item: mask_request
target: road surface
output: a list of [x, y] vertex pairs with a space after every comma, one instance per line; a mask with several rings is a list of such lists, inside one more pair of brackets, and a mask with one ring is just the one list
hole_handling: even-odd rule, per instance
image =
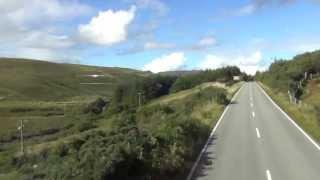
[[208, 142], [208, 145], [195, 169], [194, 173], [190, 174], [189, 179], [198, 180], [320, 180], [320, 150], [318, 145], [312, 141], [296, 126], [267, 97], [257, 83], [253, 82], [244, 84], [230, 105], [221, 119]]

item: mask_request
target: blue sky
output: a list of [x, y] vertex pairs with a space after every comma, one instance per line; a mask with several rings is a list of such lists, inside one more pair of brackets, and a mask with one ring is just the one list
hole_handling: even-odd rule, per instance
[[185, 69], [199, 69], [216, 68], [228, 65], [237, 65], [244, 71], [252, 74], [259, 70], [264, 70], [276, 58], [290, 58], [299, 53], [320, 49], [320, 0], [243, 0], [231, 1], [203, 0], [199, 1], [191, 0], [90, 0], [0, 0], [0, 11], [4, 13], [0, 18], [0, 56], [33, 58], [57, 62], [65, 62], [104, 66], [115, 66], [126, 67], [156, 72]]

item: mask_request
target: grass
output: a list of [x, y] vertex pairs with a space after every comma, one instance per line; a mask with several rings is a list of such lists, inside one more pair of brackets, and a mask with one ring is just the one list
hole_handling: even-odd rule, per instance
[[[83, 122], [87, 115], [82, 113], [83, 107], [99, 97], [106, 99], [110, 98], [117, 84], [124, 81], [149, 75], [149, 73], [125, 68], [101, 67], [71, 64], [66, 64], [24, 59], [18, 59], [0, 58], [0, 126], [0, 179], [19, 179], [17, 173], [10, 165], [11, 158], [19, 151], [19, 131], [17, 130], [20, 120], [25, 120], [25, 127], [24, 131], [26, 148], [31, 147], [38, 144], [40, 148], [43, 142], [55, 142], [74, 133], [78, 136], [77, 126]], [[94, 74], [101, 75], [95, 78], [88, 76]], [[81, 84], [83, 83], [98, 83], [96, 84]], [[44, 143], [43, 147], [48, 145]]]
[[167, 104], [174, 101], [180, 100], [187, 97], [191, 95], [199, 92], [209, 87], [217, 87], [226, 89], [228, 92], [229, 99], [231, 95], [232, 96], [235, 91], [241, 86], [243, 82], [240, 82], [233, 85], [229, 87], [228, 88], [225, 84], [216, 82], [207, 82], [209, 83], [204, 83], [195, 87], [191, 89], [180, 91], [176, 93], [170, 94], [159, 98], [149, 103], [150, 106], [160, 104]]
[[22, 177], [22, 175], [17, 171], [12, 171], [8, 173], [0, 174], [0, 180], [14, 180], [21, 179]]
[[[64, 100], [76, 96], [89, 96], [96, 95], [107, 96], [109, 97], [117, 83], [124, 80], [148, 75], [148, 73], [140, 71], [122, 68], [110, 68], [90, 66], [57, 63], [20, 59], [14, 59], [0, 58], [0, 98], [15, 100]], [[102, 75], [95, 78], [87, 76], [93, 74]], [[80, 83], [105, 83], [103, 84], [82, 84]]]
[[[231, 86], [227, 86], [221, 83], [211, 82], [207, 83], [204, 83], [191, 89], [185, 90], [165, 96], [159, 98], [149, 103], [147, 106], [151, 106], [167, 104], [173, 104], [174, 106], [178, 106], [184, 103], [185, 103], [185, 99], [200, 92], [201, 91], [207, 89], [205, 88], [215, 87], [222, 88], [226, 89], [228, 98], [231, 99], [232, 97], [238, 89], [242, 86], [243, 82], [239, 82], [234, 84]], [[211, 127], [213, 127], [219, 118], [222, 113], [224, 109], [224, 106], [212, 101], [207, 101], [207, 102], [200, 104], [199, 104], [192, 109], [191, 117], [197, 119], [203, 123]]]
[[[220, 116], [223, 111], [224, 107], [223, 105], [220, 105], [214, 102], [209, 101], [203, 104], [199, 104], [193, 108], [191, 115], [193, 118], [197, 119], [202, 122], [209, 126], [213, 126]], [[159, 105], [163, 104], [165, 102], [171, 102], [173, 106], [178, 107], [182, 104], [186, 102], [185, 98], [180, 98], [182, 94], [186, 94], [185, 90], [184, 92], [180, 92], [174, 93], [164, 97], [162, 97], [146, 105], [148, 107]], [[43, 143], [32, 146], [28, 149], [33, 152], [39, 152], [47, 147], [56, 146], [61, 143], [66, 143], [72, 141], [72, 139], [76, 138], [84, 134], [88, 133], [92, 130], [79, 134], [71, 135], [67, 137], [61, 138], [59, 140], [46, 143]], [[112, 121], [105, 120], [98, 122], [98, 128], [94, 129], [95, 130], [104, 129], [108, 129], [108, 127], [112, 126]], [[230, 87], [226, 87], [227, 90], [230, 97], [239, 89], [242, 84], [242, 81]], [[186, 97], [194, 95], [199, 91], [194, 88], [190, 90], [189, 89]], [[203, 89], [211, 87], [216, 83], [206, 83], [199, 86], [203, 87]]]
[[[108, 128], [112, 127], [112, 121], [108, 118], [97, 122], [98, 126], [97, 128], [82, 132], [78, 132], [74, 134], [70, 133], [68, 134], [61, 134], [48, 141], [42, 139], [39, 141], [27, 141], [26, 151], [29, 156], [35, 155], [36, 156], [45, 152], [49, 149], [58, 149], [63, 144], [67, 145], [79, 140], [80, 139], [87, 139], [84, 137], [94, 131], [102, 130], [108, 130]], [[202, 100], [195, 103], [190, 113], [191, 118], [198, 121], [205, 126], [208, 131], [214, 126], [222, 112], [223, 112], [224, 106], [206, 98], [202, 98]], [[151, 107], [154, 105], [160, 105], [164, 102], [170, 102], [170, 105], [174, 106], [175, 112], [182, 113], [181, 116], [186, 116], [181, 110], [186, 103], [195, 99], [198, 95], [200, 87], [204, 90], [209, 90], [213, 87], [218, 87], [213, 83], [206, 83], [187, 92], [175, 93], [155, 101], [145, 106], [147, 108]], [[10, 166], [11, 157], [16, 156], [19, 149], [19, 144], [15, 143], [9, 146], [6, 151], [0, 152], [0, 173], [8, 173], [1, 176], [10, 179], [10, 178], [19, 179], [20, 175], [15, 168]], [[43, 113], [40, 109], [48, 110], [56, 108], [60, 110], [63, 106], [59, 103], [55, 102], [29, 102], [22, 106], [18, 101], [17, 103], [3, 105], [3, 112], [10, 113], [5, 107], [10, 106], [11, 108], [20, 107], [26, 107], [32, 109], [27, 112], [20, 112], [23, 113], [28, 113], [36, 115]], [[146, 128], [145, 130], [156, 131], [160, 128], [159, 125], [168, 125], [167, 122], [157, 118], [157, 117], [166, 119], [170, 115], [158, 114], [152, 114], [153, 118], [149, 117], [153, 120], [152, 122], [142, 121], [138, 121], [139, 126]], [[223, 87], [227, 90], [229, 98], [241, 87], [241, 82], [228, 87]], [[186, 167], [191, 167], [194, 159], [190, 159], [187, 163]], [[199, 144], [199, 149], [194, 149], [193, 151], [197, 152], [201, 150], [201, 146]], [[205, 143], [206, 138], [204, 135], [203, 139]], [[45, 121], [44, 125], [49, 124]], [[61, 121], [60, 125], [65, 124]], [[179, 175], [177, 179], [181, 179]], [[144, 120], [148, 120], [148, 117]], [[41, 123], [38, 124], [40, 127]], [[223, 86], [217, 85], [221, 87]], [[184, 175], [180, 176], [184, 177]]]
[[[228, 98], [231, 99], [233, 96], [240, 88], [243, 84], [243, 82], [236, 83], [231, 86], [225, 86], [224, 84], [211, 82], [213, 83], [205, 83], [191, 89], [182, 91], [162, 97], [150, 103], [149, 106], [162, 105], [164, 104], [167, 105], [169, 104], [175, 107], [179, 107], [186, 103], [188, 98], [195, 95], [201, 91], [211, 87], [217, 87], [226, 89]], [[190, 108], [191, 113], [190, 117], [199, 121], [207, 127], [208, 127], [209, 133], [214, 126], [215, 126], [225, 107], [225, 106], [217, 103], [213, 101], [208, 100], [198, 104], [191, 109]], [[198, 154], [201, 150], [202, 146], [199, 146], [197, 150], [193, 150], [197, 152], [194, 157], [187, 162], [186, 166], [186, 171], [182, 174], [175, 179], [185, 179], [189, 172], [193, 164], [196, 159]], [[206, 141], [206, 137], [203, 142], [204, 144]]]
[[278, 105], [285, 111], [309, 134], [317, 141], [320, 142], [320, 104], [320, 83], [319, 79], [310, 81], [305, 90], [305, 93], [302, 98], [302, 104], [298, 105], [290, 103], [288, 95], [278, 91], [272, 89], [263, 84], [261, 85], [265, 90]]
[[[84, 119], [88, 121], [88, 117], [82, 113], [83, 107], [94, 100], [98, 97], [109, 98], [117, 83], [149, 75], [147, 73], [129, 69], [117, 68], [108, 68], [68, 64], [59, 64], [39, 61], [10, 59], [0, 59], [0, 83], [2, 84], [0, 88], [0, 122], [1, 126], [0, 131], [0, 179], [21, 179], [21, 175], [13, 166], [11, 162], [13, 157], [17, 155], [19, 151], [19, 146], [18, 142], [19, 134], [17, 127], [21, 119], [26, 120], [25, 127], [25, 148], [27, 153], [40, 153], [50, 148], [54, 149], [63, 144], [67, 144], [84, 137], [90, 132], [102, 129], [105, 130], [112, 127], [112, 121], [98, 119], [95, 124], [99, 127], [81, 132], [76, 128]], [[172, 103], [178, 107], [185, 103], [187, 98], [196, 94], [202, 90], [211, 87], [220, 87], [225, 88], [230, 96], [240, 87], [240, 83], [234, 85], [230, 87], [217, 83], [206, 83], [192, 89], [169, 95], [154, 101], [147, 105], [166, 103]], [[224, 106], [208, 100], [205, 102], [195, 105], [191, 113], [191, 117], [210, 127], [214, 125], [223, 111]], [[96, 78], [88, 77], [89, 74], [95, 74], [102, 75]], [[51, 129], [58, 130], [51, 134], [46, 132]], [[99, 83], [97, 84], [83, 84], [81, 83]]]
[[54, 129], [59, 130], [71, 124], [76, 123], [77, 118], [76, 113], [71, 112], [76, 109], [79, 111], [87, 102], [82, 101], [62, 102], [53, 102], [33, 101], [35, 102], [27, 101], [12, 101], [6, 100], [0, 104], [1, 123], [0, 136], [0, 140], [5, 141], [10, 141], [10, 139], [18, 135], [17, 127], [19, 126], [20, 120], [25, 120], [25, 132], [26, 136], [40, 133], [49, 129]]

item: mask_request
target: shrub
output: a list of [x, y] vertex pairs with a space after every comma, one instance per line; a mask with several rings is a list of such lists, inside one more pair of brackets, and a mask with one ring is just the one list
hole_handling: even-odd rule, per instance
[[155, 98], [168, 94], [170, 89], [172, 85], [175, 81], [177, 77], [169, 76], [156, 75], [152, 76], [142, 79], [138, 79], [133, 81], [118, 85], [112, 97], [111, 106], [110, 111], [114, 113], [129, 110], [136, 107], [140, 104], [141, 105]]
[[213, 70], [209, 70], [201, 71], [198, 73], [179, 77], [173, 85], [170, 91], [170, 92], [174, 93], [183, 90], [189, 89], [201, 84], [205, 82], [212, 82], [217, 81], [226, 83], [229, 82], [233, 81], [233, 76], [237, 76], [242, 74], [239, 68], [234, 66], [228, 66], [230, 67], [225, 67]]
[[97, 99], [91, 103], [84, 109], [84, 113], [89, 113], [98, 114], [102, 113], [102, 112], [104, 108], [104, 107], [109, 103], [101, 98], [99, 98]]
[[91, 121], [85, 121], [83, 122], [78, 124], [78, 125], [77, 129], [81, 132], [86, 131], [90, 129], [96, 128], [97, 126]]

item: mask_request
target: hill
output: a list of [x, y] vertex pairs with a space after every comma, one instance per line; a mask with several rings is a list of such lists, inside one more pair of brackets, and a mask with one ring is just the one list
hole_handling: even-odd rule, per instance
[[[25, 160], [17, 156], [14, 162], [22, 163], [17, 176], [33, 178], [41, 176], [48, 180], [55, 176], [61, 179], [79, 178], [80, 179], [146, 179], [147, 176], [151, 179], [185, 179], [186, 174], [188, 173], [195, 159], [209, 136], [211, 128], [215, 125], [225, 106], [229, 101], [231, 96], [238, 90], [242, 83], [238, 83], [231, 86], [219, 84], [209, 83], [200, 85], [192, 89], [188, 90], [188, 94], [182, 98], [178, 98], [186, 92], [173, 93], [160, 99], [154, 99], [153, 103], [148, 103], [140, 107], [134, 111], [130, 110], [122, 113], [109, 116], [97, 121], [97, 127], [92, 129], [56, 139], [52, 141], [45, 141], [31, 145], [26, 148], [26, 153]], [[34, 164], [38, 166], [36, 169], [31, 169]], [[13, 176], [14, 171], [6, 176]], [[45, 152], [46, 157], [41, 158]], [[30, 171], [24, 171], [24, 169], [30, 169]]]
[[150, 74], [148, 73], [131, 69], [121, 68], [101, 67], [70, 64], [55, 63], [35, 60], [0, 58], [0, 123], [1, 127], [0, 132], [0, 153], [2, 148], [7, 148], [6, 144], [15, 144], [19, 139], [19, 135], [17, 132], [17, 127], [21, 120], [25, 120], [25, 127], [24, 134], [26, 141], [41, 141], [47, 138], [58, 138], [65, 135], [64, 133], [74, 133], [78, 128], [82, 129], [82, 125], [89, 115], [85, 112], [88, 105], [101, 97], [105, 100], [110, 98], [118, 84], [123, 82], [130, 81], [130, 79], [139, 79]]
[[[0, 82], [6, 84], [1, 89], [3, 99], [0, 104], [1, 125], [0, 134], [0, 176], [9, 179], [84, 179], [159, 179], [182, 179], [203, 145], [206, 141], [212, 127], [235, 91], [239, 88], [240, 83], [235, 84], [230, 77], [234, 73], [241, 73], [237, 68], [231, 67], [207, 71], [192, 75], [178, 77], [174, 76], [165, 76], [127, 69], [98, 67], [68, 64], [60, 64], [38, 61], [25, 60], [3, 59], [0, 64], [2, 76]], [[20, 148], [20, 133], [17, 128], [23, 120], [24, 124], [23, 129], [25, 147], [23, 152]], [[189, 86], [181, 86], [177, 83], [175, 92], [170, 90], [176, 81], [187, 82]], [[110, 101], [106, 102], [107, 97]]]
[[98, 95], [108, 97], [110, 96], [116, 84], [122, 81], [148, 75], [148, 73], [131, 69], [121, 68], [100, 67], [71, 64], [54, 63], [50, 62], [21, 59], [0, 58], [0, 100], [8, 99], [15, 100], [63, 100], [79, 96], [96, 96]]
[[261, 73], [257, 73], [255, 78], [263, 83], [264, 87], [269, 94], [300, 126], [317, 140], [320, 141], [320, 80], [319, 76], [320, 72], [320, 51], [313, 51], [315, 52], [306, 53], [296, 56], [290, 60], [279, 60], [271, 64], [268, 71]]
[[182, 71], [168, 71], [157, 73], [161, 75], [176, 76], [180, 76], [191, 75], [196, 74], [202, 72], [199, 70], [189, 70], [191, 71], [184, 70], [186, 71], [180, 70]]

